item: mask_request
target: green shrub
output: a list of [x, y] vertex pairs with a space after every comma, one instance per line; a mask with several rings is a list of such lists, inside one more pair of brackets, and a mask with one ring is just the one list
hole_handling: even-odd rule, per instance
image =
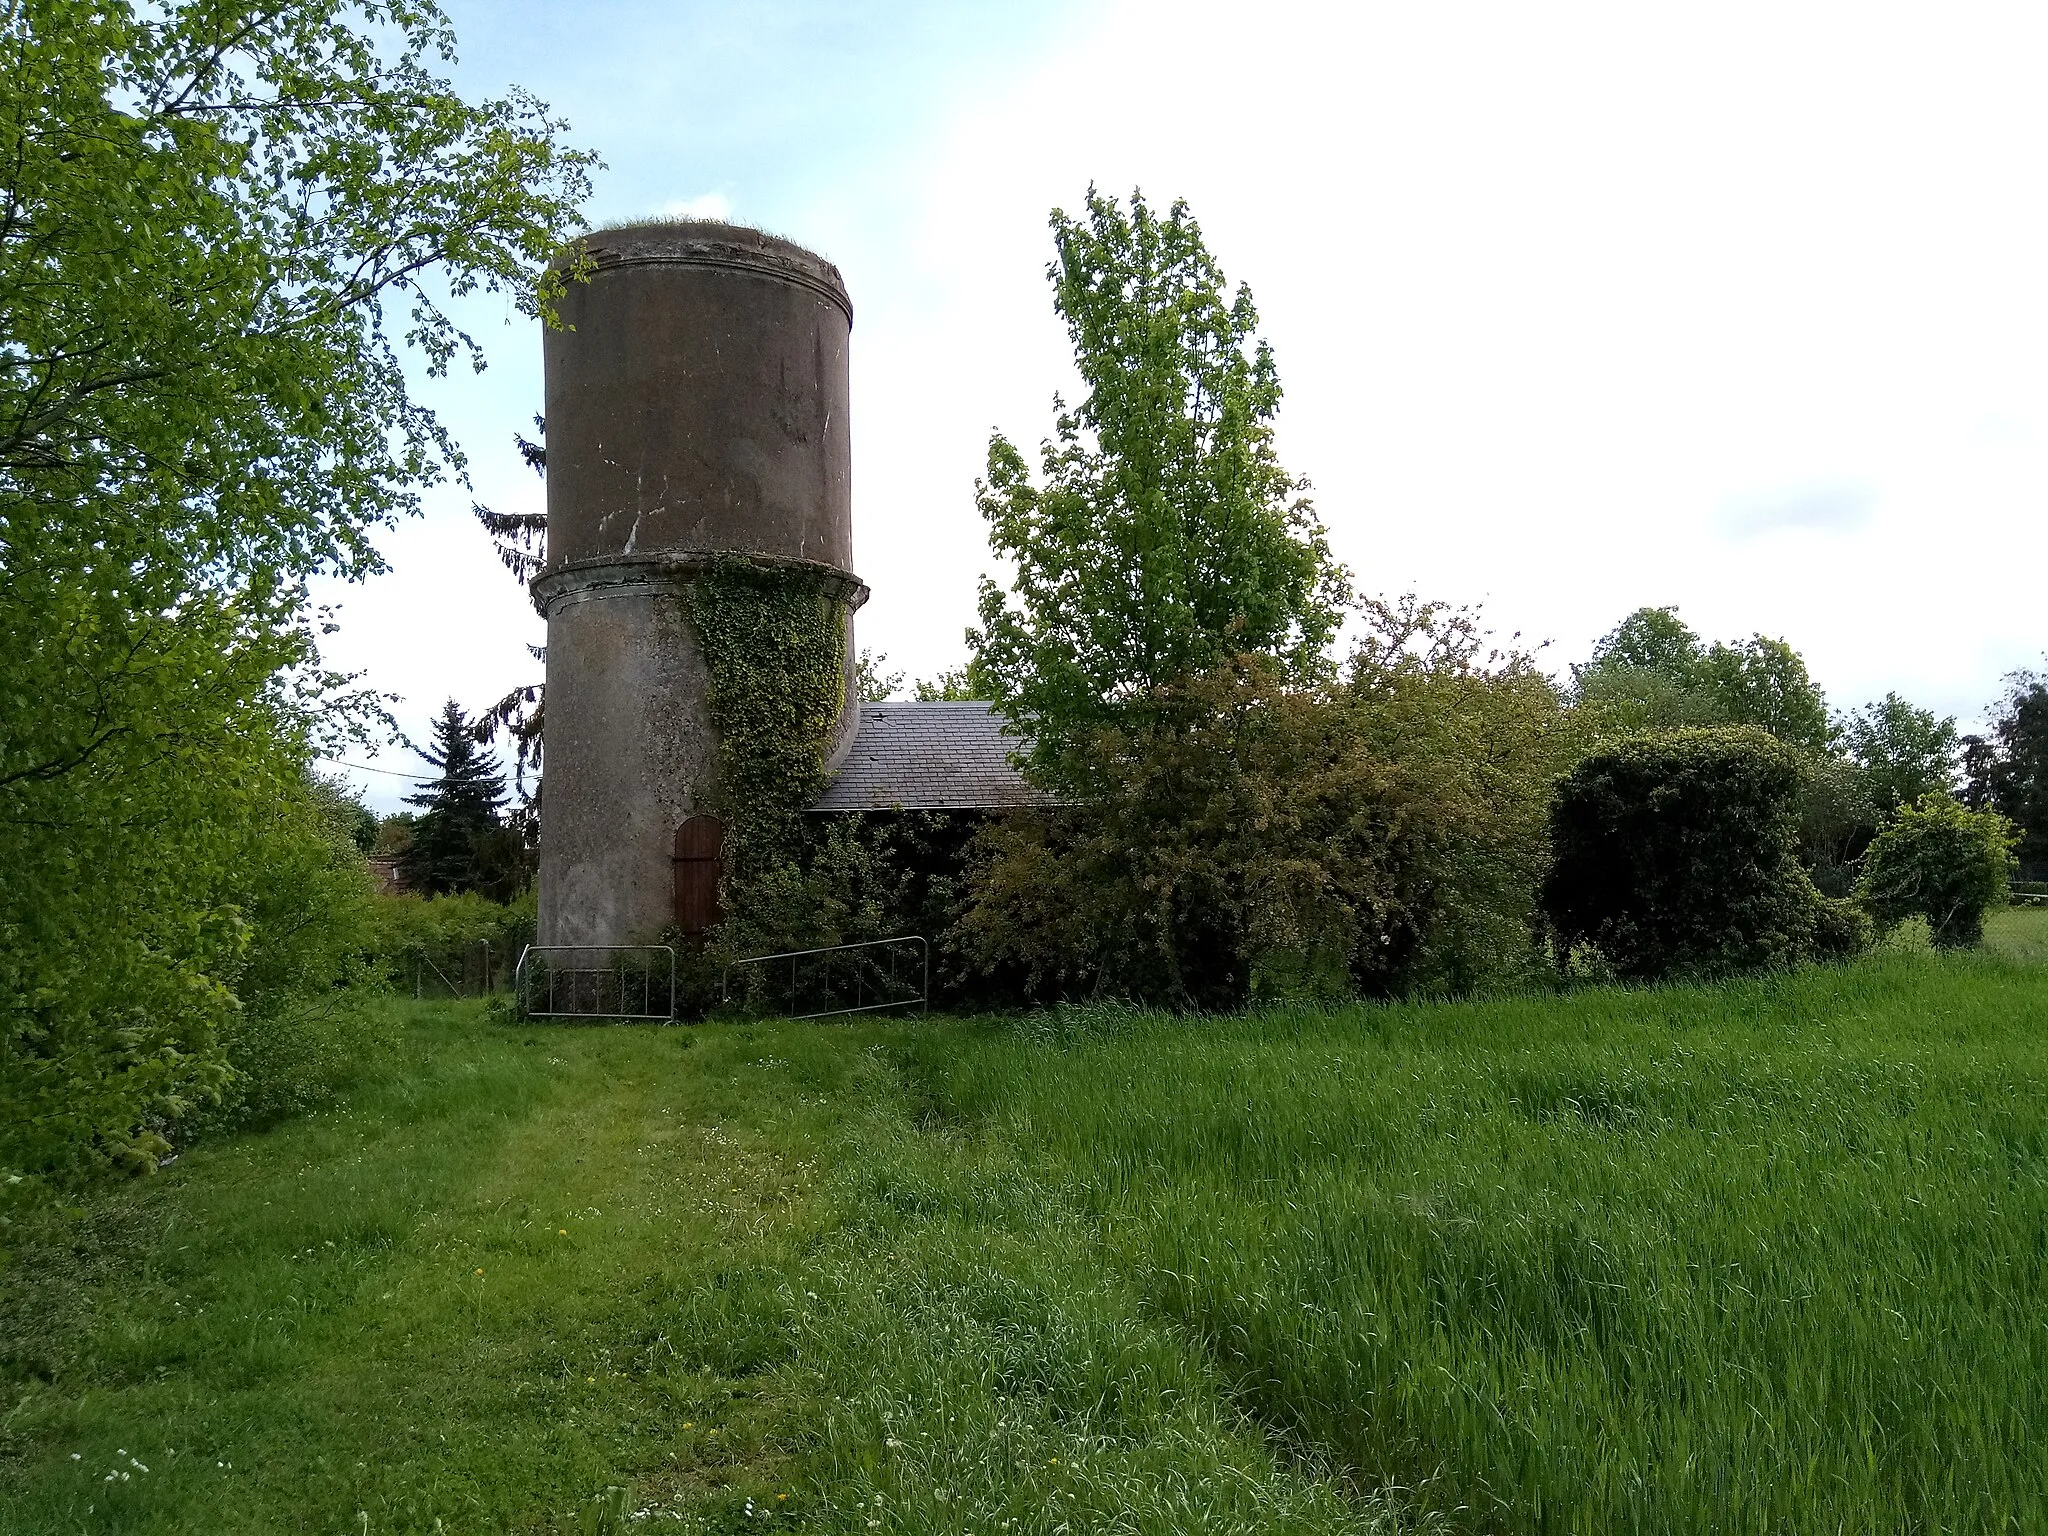
[[1855, 900], [1822, 895], [1816, 904], [1813, 949], [1815, 959], [1847, 959], [1870, 947], [1874, 939], [1873, 922], [1867, 911]]
[[1086, 777], [1105, 787], [1088, 805], [1012, 817], [984, 833], [959, 942], [984, 970], [1035, 996], [1117, 996], [1159, 1003], [1228, 1009], [1251, 999], [1470, 990], [1531, 963], [1535, 889], [1545, 865], [1544, 814], [1552, 781], [1572, 752], [1569, 724], [1553, 685], [1522, 658], [1482, 665], [1470, 625], [1430, 608], [1387, 609], [1344, 680], [1303, 684], [1266, 658], [1246, 657], [1157, 697], [1143, 722], [1094, 735]]
[[364, 1006], [373, 913], [370, 876], [355, 839], [360, 808], [336, 787], [306, 772], [303, 746], [265, 710], [250, 710], [239, 732], [204, 744], [212, 750], [163, 759], [151, 775], [74, 774], [40, 797], [48, 825], [0, 817], [0, 846], [41, 854], [0, 890], [0, 1016], [7, 1026], [0, 1056], [0, 1175], [0, 1196], [31, 1198], [108, 1172], [147, 1173], [174, 1146], [206, 1131], [296, 1112], [323, 1097], [382, 1037]]
[[1887, 930], [1914, 916], [1925, 918], [1933, 943], [1942, 948], [1969, 947], [1982, 941], [1985, 910], [2003, 900], [2015, 865], [2015, 829], [1997, 812], [1973, 812], [1943, 793], [1924, 795], [1915, 805], [1902, 807], [1893, 823], [1872, 842], [1864, 857], [1858, 894], [1878, 925]]
[[111, 1172], [146, 1173], [171, 1149], [170, 1133], [227, 1089], [233, 1074], [222, 1036], [240, 1023], [237, 986], [267, 943], [250, 911], [274, 832], [310, 813], [303, 760], [288, 728], [258, 700], [242, 707], [223, 725], [195, 713], [152, 761], [139, 765], [125, 756], [125, 740], [60, 776], [15, 779], [0, 794], [0, 1040], [0, 1207]]
[[[534, 941], [538, 893], [531, 887], [512, 902], [498, 902], [474, 891], [427, 897], [409, 893], [376, 897], [366, 948], [386, 978], [408, 989], [420, 980], [439, 988], [442, 980], [464, 991], [506, 984], [522, 950]], [[482, 946], [488, 946], [489, 965], [484, 967]]]
[[253, 827], [235, 899], [248, 940], [230, 980], [237, 1004], [218, 1029], [219, 1045], [229, 1071], [217, 1102], [203, 1107], [190, 1119], [189, 1131], [268, 1122], [313, 1107], [385, 1044], [381, 1015], [368, 1008], [365, 992], [380, 979], [367, 954], [375, 920], [371, 877], [355, 836], [360, 806], [332, 783], [311, 778], [274, 800]]
[[1639, 980], [1722, 974], [1798, 963], [1822, 953], [1841, 953], [1860, 942], [1855, 922], [1824, 901], [1797, 859], [1797, 817], [1803, 780], [1801, 759], [1793, 750], [1757, 727], [1716, 727], [1634, 737], [1590, 756], [1560, 784], [1549, 817], [1554, 860], [1543, 889], [1543, 903], [1562, 962], [1587, 945], [1620, 977]]

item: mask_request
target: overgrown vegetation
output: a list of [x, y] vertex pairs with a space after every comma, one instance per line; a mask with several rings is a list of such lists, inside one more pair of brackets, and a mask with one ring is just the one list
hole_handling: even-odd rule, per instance
[[845, 673], [847, 638], [845, 605], [828, 591], [826, 573], [810, 567], [733, 556], [709, 562], [695, 573], [685, 589], [687, 609], [700, 641], [709, 674], [709, 709], [718, 740], [719, 799], [715, 809], [725, 828], [720, 945], [736, 956], [788, 948], [792, 925], [804, 922], [808, 840], [804, 814], [826, 787], [826, 760], [834, 727], [847, 701]]
[[1945, 948], [1967, 947], [1981, 942], [1986, 912], [2003, 901], [2016, 861], [2012, 848], [2016, 840], [2011, 824], [1995, 812], [1972, 812], [1944, 794], [1929, 794], [1915, 804], [1901, 807], [1890, 825], [1873, 842], [1864, 858], [1859, 897], [1878, 923], [1887, 930], [1916, 917], [1926, 922], [1933, 944]]
[[1467, 990], [1535, 969], [1534, 895], [1546, 861], [1544, 821], [1551, 780], [1571, 761], [1574, 734], [1555, 689], [1524, 655], [1488, 655], [1469, 618], [1414, 604], [1370, 610], [1375, 625], [1339, 680], [1293, 680], [1277, 661], [1253, 657], [1153, 696], [1142, 720], [1091, 737], [1089, 777], [1104, 789], [1081, 806], [1013, 818], [986, 833], [962, 943], [983, 969], [1018, 975], [1035, 996], [1113, 995], [1227, 1009], [1249, 998], [1376, 996]]
[[319, 954], [344, 942], [353, 902], [322, 872], [328, 833], [306, 772], [316, 748], [367, 715], [320, 665], [304, 583], [319, 571], [358, 576], [378, 568], [372, 537], [462, 462], [437, 420], [408, 396], [400, 352], [410, 345], [437, 371], [477, 350], [436, 303], [435, 292], [500, 291], [527, 316], [551, 311], [545, 260], [571, 228], [591, 158], [560, 146], [560, 125], [530, 96], [469, 103], [433, 72], [453, 42], [435, 7], [227, 0], [147, 6], [26, 0], [0, 27], [0, 548], [0, 869], [0, 1202], [110, 1168], [149, 1167], [178, 1123], [233, 1086], [234, 1060], [276, 1016], [272, 978], [318, 991]]
[[2030, 1530], [2048, 1518], [2037, 1426], [2048, 1413], [2047, 1278], [2024, 1257], [2047, 1218], [2042, 914], [1997, 913], [1988, 954], [1887, 950], [1853, 964], [1706, 987], [1191, 1018], [1097, 1008], [1007, 1020], [589, 1030], [504, 1028], [467, 1005], [393, 1006], [404, 1052], [331, 1111], [192, 1151], [163, 1175], [24, 1232], [0, 1281], [0, 1525], [11, 1531], [498, 1530], [1151, 1531]]
[[1868, 940], [1868, 924], [1851, 904], [1823, 897], [1797, 859], [1796, 833], [1802, 762], [1791, 748], [1761, 729], [1723, 726], [1636, 735], [1587, 756], [1559, 785], [1550, 817], [1554, 859], [1543, 888], [1543, 903], [1561, 965], [1569, 965], [1582, 945], [1616, 976], [1637, 981], [1682, 976], [1719, 976], [1853, 953]]

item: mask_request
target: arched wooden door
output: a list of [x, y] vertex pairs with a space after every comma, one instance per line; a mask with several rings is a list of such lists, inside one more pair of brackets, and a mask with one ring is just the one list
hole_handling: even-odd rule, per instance
[[673, 912], [676, 929], [687, 938], [700, 935], [720, 921], [719, 890], [724, 829], [717, 818], [701, 814], [685, 821], [675, 832], [673, 854]]

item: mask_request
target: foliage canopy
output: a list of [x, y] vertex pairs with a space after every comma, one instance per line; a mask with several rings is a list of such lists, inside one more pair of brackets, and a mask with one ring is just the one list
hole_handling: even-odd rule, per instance
[[319, 570], [357, 576], [378, 568], [373, 536], [463, 461], [440, 423], [408, 394], [400, 357], [410, 347], [435, 371], [481, 355], [445, 309], [447, 296], [495, 290], [528, 315], [553, 310], [546, 258], [572, 230], [592, 159], [559, 145], [560, 124], [523, 92], [472, 105], [433, 70], [454, 56], [447, 20], [428, 0], [175, 0], [162, 6], [27, 0], [0, 16], [0, 671], [0, 995], [7, 1118], [5, 1165], [32, 1180], [93, 1165], [147, 1166], [167, 1127], [225, 1080], [220, 1035], [250, 943], [252, 839], [299, 795], [315, 737], [347, 697], [321, 669], [303, 582]]
[[984, 971], [1008, 973], [1039, 996], [1107, 995], [1212, 1009], [1251, 999], [1464, 990], [1528, 964], [1550, 783], [1575, 750], [1558, 693], [1524, 655], [1486, 656], [1469, 617], [1414, 602], [1365, 605], [1370, 632], [1342, 678], [1298, 680], [1272, 657], [1240, 657], [1167, 693], [1175, 728], [1104, 729], [1089, 740], [1090, 776], [1103, 789], [1083, 807], [1015, 817], [989, 831], [961, 936]]
[[1563, 962], [1580, 946], [1591, 946], [1616, 974], [1632, 981], [1719, 974], [1794, 964], [1813, 956], [1861, 946], [1855, 916], [1820, 895], [1798, 861], [1795, 831], [1803, 761], [1789, 746], [1755, 726], [1692, 729], [1628, 738], [1589, 755], [1560, 782], [1549, 819], [1554, 861], [1543, 887], [1543, 904]]
[[2009, 675], [2006, 692], [1997, 705], [1990, 738], [1972, 737], [1963, 744], [1967, 781], [1964, 798], [1975, 809], [1996, 809], [2012, 823], [2019, 835], [2017, 851], [2023, 867], [2034, 873], [2048, 866], [2048, 677], [2022, 670]]
[[1837, 721], [1837, 730], [1843, 750], [1862, 769], [1870, 796], [1887, 817], [1931, 794], [1945, 793], [1954, 788], [1960, 742], [1953, 717], [1942, 718], [1905, 700], [1894, 691]]
[[2014, 865], [2012, 825], [1995, 812], [1973, 812], [1945, 794], [1934, 793], [1900, 809], [1892, 823], [1876, 837], [1864, 857], [1858, 895], [1881, 927], [1888, 929], [1914, 916], [1926, 920], [1932, 942], [1942, 948], [1970, 947], [1982, 941], [1985, 912], [2004, 901]]
[[974, 676], [1030, 740], [1034, 769], [1069, 790], [1088, 790], [1088, 736], [1103, 726], [1127, 730], [1158, 694], [1249, 654], [1269, 657], [1288, 675], [1308, 678], [1323, 668], [1345, 588], [1304, 491], [1277, 461], [1272, 428], [1282, 393], [1271, 349], [1256, 337], [1257, 313], [1247, 287], [1227, 296], [1225, 279], [1184, 202], [1160, 216], [1135, 192], [1128, 208], [1089, 189], [1085, 218], [1051, 215], [1057, 257], [1047, 270], [1087, 394], [1075, 408], [1057, 400], [1054, 436], [1043, 445], [1036, 483], [1022, 453], [1000, 434], [993, 436], [977, 499], [996, 552], [1015, 563], [1011, 591], [983, 578]]
[[1829, 746], [1830, 728], [1824, 697], [1812, 681], [1799, 654], [1783, 641], [1757, 634], [1744, 642], [1706, 644], [1668, 608], [1639, 608], [1597, 643], [1589, 663], [1573, 669], [1577, 698], [1618, 730], [1668, 730], [1692, 726], [1754, 725], [1809, 753], [1822, 753]]

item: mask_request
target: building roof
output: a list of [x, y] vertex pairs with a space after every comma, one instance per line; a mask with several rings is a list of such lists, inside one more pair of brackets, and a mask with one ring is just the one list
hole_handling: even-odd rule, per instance
[[1008, 758], [1020, 745], [990, 704], [978, 702], [889, 702], [862, 704], [855, 740], [831, 783], [813, 809], [822, 812], [894, 810], [992, 809], [1045, 803], [1047, 797], [1027, 783]]

